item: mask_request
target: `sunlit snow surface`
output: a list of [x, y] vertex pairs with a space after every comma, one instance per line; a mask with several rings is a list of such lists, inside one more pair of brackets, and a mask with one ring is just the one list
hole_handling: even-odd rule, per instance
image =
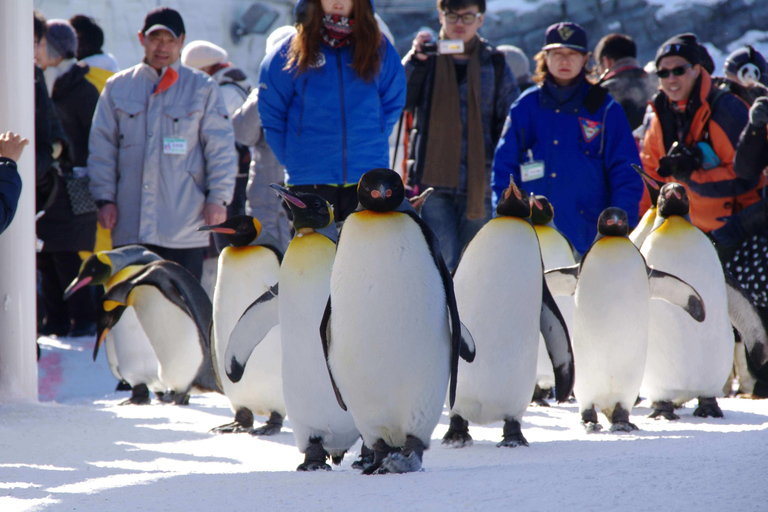
[[434, 433], [431, 449], [424, 453], [424, 472], [404, 475], [363, 476], [349, 466], [360, 452], [359, 442], [333, 472], [299, 473], [294, 470], [302, 460], [288, 428], [275, 437], [258, 439], [247, 434], [213, 435], [208, 430], [233, 419], [226, 400], [218, 395], [193, 396], [189, 407], [166, 405], [118, 406], [129, 394], [113, 392], [115, 383], [102, 354], [92, 363], [93, 340], [44, 340], [40, 366], [41, 403], [34, 405], [0, 405], [0, 512], [43, 510], [112, 511], [369, 510], [559, 510], [633, 510], [765, 511], [766, 461], [768, 457], [768, 401], [721, 399], [726, 419], [694, 419], [692, 404], [678, 412], [683, 419], [676, 422], [650, 420], [647, 401], [634, 410], [633, 420], [642, 430], [633, 434], [584, 433], [576, 404], [529, 408], [522, 427], [531, 447], [497, 448], [502, 424], [470, 428], [475, 445], [462, 449], [445, 448], [439, 443], [448, 426], [447, 411]]

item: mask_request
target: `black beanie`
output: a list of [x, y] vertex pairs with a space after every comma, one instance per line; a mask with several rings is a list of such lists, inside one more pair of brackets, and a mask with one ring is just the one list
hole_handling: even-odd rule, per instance
[[659, 63], [662, 58], [669, 56], [679, 56], [685, 59], [692, 64], [701, 64], [701, 51], [700, 46], [695, 35], [691, 33], [686, 33], [677, 35], [668, 40], [659, 47], [656, 53], [655, 65], [659, 70]]

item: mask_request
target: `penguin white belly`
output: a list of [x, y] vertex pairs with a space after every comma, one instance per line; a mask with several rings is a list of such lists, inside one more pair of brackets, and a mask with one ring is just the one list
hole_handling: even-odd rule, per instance
[[125, 380], [120, 373], [118, 360], [115, 351], [115, 343], [114, 336], [111, 329], [107, 334], [107, 335], [104, 341], [104, 349], [110, 370], [114, 377], [119, 381]]
[[595, 243], [584, 258], [575, 294], [575, 307], [573, 345], [575, 376], [574, 390], [581, 412], [595, 405], [604, 412], [613, 410], [617, 402], [628, 411], [632, 409], [641, 383], [648, 345], [648, 322], [650, 294], [646, 266], [638, 250], [628, 239], [621, 237], [606, 237]]
[[160, 381], [158, 361], [153, 349], [138, 319], [134, 308], [129, 306], [123, 312], [119, 320], [109, 333], [107, 341], [112, 338], [114, 353], [121, 377], [132, 386], [140, 384], [145, 384], [153, 391], [163, 392], [168, 388]]
[[177, 392], [186, 392], [196, 376], [203, 361], [203, 354], [198, 331], [193, 319], [171, 302], [154, 286], [144, 285], [134, 287], [129, 296], [129, 300], [134, 309], [144, 331], [149, 339], [158, 361], [160, 380], [171, 390]]
[[286, 409], [298, 448], [302, 453], [306, 451], [311, 437], [322, 437], [324, 450], [332, 454], [342, 454], [358, 440], [359, 434], [350, 413], [341, 409], [334, 394], [323, 352], [319, 329], [330, 292], [330, 278], [336, 245], [322, 235], [314, 233], [294, 238], [285, 254], [280, 271], [279, 312], [281, 333], [283, 390]]
[[450, 338], [447, 307], [443, 282], [419, 225], [404, 213], [379, 214], [363, 210], [347, 218], [338, 248], [331, 279], [332, 309], [329, 360], [336, 383], [366, 443], [371, 446], [380, 438], [393, 447], [404, 447], [407, 435], [413, 435], [428, 447], [432, 432], [439, 420], [445, 399], [449, 376]]
[[[576, 263], [574, 257], [573, 252], [565, 237], [552, 227], [536, 225], [535, 229], [539, 240], [540, 249], [545, 271], [555, 268], [572, 266]], [[536, 383], [543, 389], [551, 389], [556, 384], [552, 364], [543, 337], [540, 333], [537, 361], [537, 374]], [[569, 334], [572, 335], [573, 331], [574, 300], [573, 296], [556, 296], [554, 299], [566, 324]]]
[[648, 357], [642, 388], [644, 396], [652, 401], [672, 401], [679, 404], [697, 397], [722, 397], [722, 388], [732, 368], [733, 356], [733, 335], [729, 318], [726, 292], [722, 268], [716, 252], [707, 236], [679, 217], [671, 217], [645, 240], [642, 251], [649, 265], [674, 275], [690, 284], [703, 299], [706, 313], [705, 321], [699, 324], [678, 308], [661, 301], [651, 301]]
[[225, 396], [230, 400], [233, 411], [245, 406], [257, 415], [270, 416], [272, 410], [284, 416], [285, 410], [283, 400], [281, 366], [282, 362], [282, 352], [280, 346], [280, 331], [271, 332], [253, 351], [240, 381], [234, 383], [226, 377], [225, 354], [231, 333], [240, 318], [251, 303], [279, 281], [279, 263], [274, 252], [267, 248], [256, 246], [236, 247], [226, 247], [219, 256], [216, 287], [213, 296], [213, 330], [217, 369]]
[[516, 218], [498, 217], [486, 224], [470, 243], [463, 255], [454, 279], [456, 298], [461, 320], [471, 333], [477, 348], [475, 360], [470, 364], [461, 359], [459, 364], [457, 393], [453, 410], [465, 419], [480, 425], [510, 419], [520, 421], [529, 404], [535, 386], [539, 337], [543, 273], [537, 236], [529, 223]]

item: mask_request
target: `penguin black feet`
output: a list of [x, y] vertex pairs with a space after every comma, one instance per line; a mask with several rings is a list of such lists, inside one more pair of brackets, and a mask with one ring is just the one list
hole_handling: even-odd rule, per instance
[[723, 418], [724, 415], [717, 402], [716, 398], [712, 397], [698, 397], [698, 407], [694, 410], [693, 415], [697, 417], [706, 417]]
[[253, 427], [254, 419], [253, 413], [248, 408], [241, 408], [236, 411], [234, 422], [215, 427], [210, 430], [211, 433], [225, 434], [228, 433], [240, 433], [251, 432]]
[[363, 442], [361, 449], [360, 456], [357, 460], [352, 463], [351, 468], [359, 470], [364, 470], [374, 463], [375, 456], [373, 450], [371, 449]]
[[283, 424], [283, 416], [276, 412], [272, 410], [269, 420], [265, 424], [265, 425], [257, 429], [253, 429], [250, 433], [255, 436], [269, 436], [277, 434], [280, 432]]
[[503, 438], [496, 446], [499, 447], [507, 447], [530, 446], [521, 431], [520, 423], [513, 419], [508, 419], [504, 421]]
[[412, 435], [408, 435], [403, 449], [389, 446], [381, 438], [373, 445], [374, 457], [374, 462], [363, 471], [364, 475], [379, 474], [415, 472], [421, 470], [423, 452], [426, 448], [425, 444], [420, 440]]
[[640, 430], [637, 426], [629, 421], [629, 412], [618, 403], [617, 403], [612, 413], [611, 420], [612, 425], [611, 428], [611, 432], [630, 432], [634, 430]]
[[115, 391], [119, 391], [120, 392], [125, 391], [129, 391], [132, 389], [131, 385], [127, 382], [123, 380], [119, 381], [115, 389]]
[[151, 403], [151, 399], [150, 397], [149, 390], [146, 384], [139, 384], [132, 388], [132, 394], [131, 398], [120, 403], [120, 405], [147, 405]]
[[544, 407], [548, 407], [550, 406], [546, 399], [553, 398], [553, 392], [552, 388], [546, 389], [540, 388], [538, 384], [536, 384], [533, 395], [532, 399], [532, 403]]
[[325, 462], [329, 455], [323, 447], [320, 438], [310, 438], [310, 444], [305, 453], [305, 461], [297, 467], [297, 471], [309, 471], [324, 470], [329, 471], [333, 468]]
[[664, 418], [671, 421], [680, 419], [681, 418], [674, 413], [674, 407], [671, 401], [661, 401], [657, 402], [653, 402], [652, 407], [654, 410], [649, 417], [655, 419]]
[[594, 406], [581, 412], [582, 423], [587, 433], [594, 433], [598, 432], [602, 429], [602, 425], [599, 424], [597, 415]]
[[461, 448], [467, 446], [471, 446], [473, 442], [468, 430], [468, 421], [457, 415], [455, 415], [450, 417], [450, 425], [448, 430], [442, 440], [442, 444], [445, 445], [456, 448]]
[[386, 444], [383, 439], [379, 439], [373, 444], [372, 449], [374, 453], [374, 462], [364, 469], [363, 468], [362, 474], [367, 475], [376, 474], [381, 467], [383, 461], [389, 454], [399, 450]]

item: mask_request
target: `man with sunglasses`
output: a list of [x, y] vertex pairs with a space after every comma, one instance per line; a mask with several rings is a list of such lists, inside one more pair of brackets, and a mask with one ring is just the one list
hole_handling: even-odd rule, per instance
[[[664, 182], [680, 182], [687, 188], [691, 206], [691, 222], [706, 232], [721, 228], [730, 216], [760, 199], [757, 191], [758, 179], [741, 179], [734, 173], [733, 164], [736, 145], [740, 134], [748, 120], [748, 109], [745, 103], [736, 96], [713, 87], [711, 76], [701, 64], [701, 48], [694, 34], [680, 34], [670, 39], [659, 47], [655, 62], [661, 90], [655, 95], [651, 104], [654, 113], [644, 139], [641, 155], [645, 171], [652, 177]], [[650, 205], [647, 191], [641, 203], [641, 214]]]
[[454, 41], [460, 53], [428, 56], [423, 45], [432, 39], [430, 32], [420, 32], [413, 41], [413, 47], [403, 60], [407, 81], [407, 95], [405, 109], [414, 113], [414, 122], [408, 150], [408, 185], [414, 189], [432, 187], [436, 190], [424, 203], [421, 216], [439, 238], [442, 254], [450, 270], [454, 269], [464, 247], [492, 216], [490, 178], [494, 149], [501, 133], [507, 112], [519, 93], [517, 84], [503, 54], [477, 35], [484, 21], [485, 0], [438, 0], [437, 6], [441, 28], [439, 37], [441, 41]]

